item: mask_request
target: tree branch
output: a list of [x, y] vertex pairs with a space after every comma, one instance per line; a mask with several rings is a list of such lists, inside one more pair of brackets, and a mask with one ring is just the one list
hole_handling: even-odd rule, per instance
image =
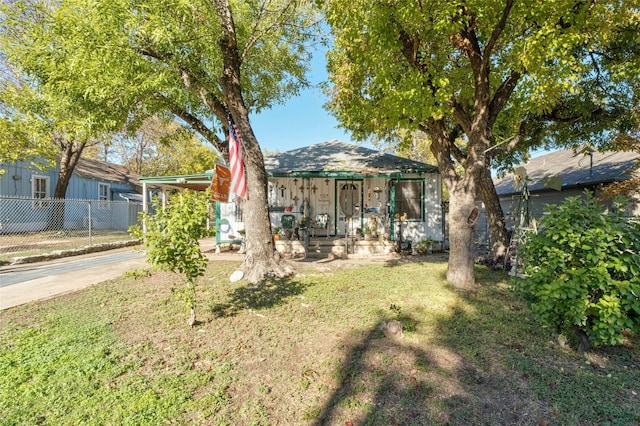
[[259, 26], [262, 21], [269, 13], [266, 6], [266, 0], [261, 4], [258, 15], [256, 18], [255, 24], [245, 46], [239, 56], [240, 63], [244, 62], [244, 59], [252, 47], [265, 35], [275, 28], [279, 28], [289, 24], [289, 20], [287, 18], [287, 13], [289, 9], [297, 3], [295, 0], [291, 0], [278, 12], [274, 13], [275, 18], [273, 23], [260, 30]]
[[177, 117], [181, 119], [218, 149], [219, 152], [226, 153], [227, 149], [226, 142], [220, 139], [217, 134], [207, 127], [199, 118], [170, 101], [167, 97], [159, 93], [158, 96], [172, 113]]
[[487, 68], [490, 64], [490, 58], [496, 43], [504, 29], [506, 25], [507, 20], [510, 13], [514, 4], [514, 0], [508, 0], [505, 5], [500, 19], [496, 26], [493, 30], [490, 37], [485, 46], [483, 57], [483, 66]]
[[496, 91], [489, 105], [489, 116], [488, 118], [489, 126], [493, 126], [500, 112], [501, 112], [508, 101], [522, 75], [520, 72], [512, 70], [508, 77], [503, 81]]
[[461, 127], [464, 133], [468, 134], [471, 130], [471, 124], [472, 126], [471, 120], [469, 116], [468, 110], [455, 99], [450, 103], [453, 108], [453, 114], [456, 121]]

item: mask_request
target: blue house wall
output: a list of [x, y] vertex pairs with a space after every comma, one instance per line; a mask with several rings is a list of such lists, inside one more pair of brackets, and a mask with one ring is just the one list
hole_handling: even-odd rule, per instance
[[[47, 170], [39, 170], [30, 163], [19, 161], [14, 164], [1, 163], [1, 168], [4, 172], [0, 177], [0, 196], [9, 197], [17, 197], [32, 198], [32, 177], [37, 176], [49, 178], [48, 196], [52, 196], [59, 177], [59, 167], [51, 168]], [[133, 193], [138, 192], [136, 183], [130, 182], [125, 182], [109, 179], [99, 179], [92, 177], [85, 177], [73, 172], [66, 193], [66, 199], [93, 200], [99, 200], [99, 184], [109, 184], [109, 201], [127, 201], [119, 196], [120, 193]]]
[[57, 181], [58, 170], [53, 168], [46, 170], [39, 170], [28, 163], [20, 161], [13, 164], [4, 163], [0, 164], [3, 173], [0, 177], [0, 196], [4, 196], [30, 198], [32, 197], [32, 176], [44, 176], [49, 178], [50, 195], [53, 191], [54, 186]]
[[[52, 197], [59, 178], [59, 167], [52, 167], [41, 171], [30, 163], [20, 161], [11, 164], [3, 163], [0, 166], [3, 172], [0, 178], [0, 233], [31, 232], [46, 229], [55, 203], [64, 202], [64, 228], [69, 229], [88, 228], [87, 218], [91, 217], [91, 225], [96, 229], [103, 227], [109, 229], [126, 229], [136, 217], [140, 209], [139, 205], [127, 204], [127, 200], [119, 195], [138, 193], [137, 185], [129, 179], [130, 175], [122, 178], [127, 181], [121, 181], [109, 178], [118, 174], [104, 174], [105, 178], [98, 178], [101, 174], [97, 169], [91, 170], [93, 165], [106, 165], [86, 159], [82, 169], [92, 171], [93, 176], [85, 176], [75, 171], [71, 176], [64, 201], [34, 201], [32, 184], [35, 177], [48, 178], [47, 199]], [[100, 184], [108, 185], [108, 201], [120, 201], [107, 206], [100, 203], [99, 190]], [[96, 203], [87, 203], [94, 200]]]

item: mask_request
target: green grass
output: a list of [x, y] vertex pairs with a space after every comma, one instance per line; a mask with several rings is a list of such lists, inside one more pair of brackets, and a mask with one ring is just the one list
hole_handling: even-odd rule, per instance
[[[457, 292], [444, 282], [446, 262], [367, 263], [361, 266], [329, 264], [323, 269], [300, 264], [302, 275], [252, 288], [241, 282], [232, 284], [227, 279], [238, 263], [212, 262], [199, 287], [198, 324], [193, 330], [186, 325], [187, 313], [183, 304], [172, 295], [171, 288], [180, 281], [169, 273], [134, 274], [46, 302], [17, 307], [0, 313], [0, 425], [40, 424], [151, 425], [161, 424], [296, 425], [392, 424], [415, 425], [462, 424], [637, 425], [640, 420], [640, 346], [637, 335], [629, 335], [624, 346], [598, 349], [583, 355], [557, 342], [548, 331], [540, 328], [523, 302], [513, 294], [503, 274], [478, 268], [478, 287], [468, 292]], [[402, 338], [386, 338], [379, 327], [382, 321], [396, 318], [406, 326]]]

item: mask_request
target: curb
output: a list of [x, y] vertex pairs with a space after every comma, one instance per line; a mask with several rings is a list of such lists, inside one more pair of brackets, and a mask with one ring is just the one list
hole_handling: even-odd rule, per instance
[[122, 241], [110, 243], [105, 243], [88, 246], [86, 246], [76, 249], [56, 251], [50, 253], [39, 255], [20, 257], [13, 258], [11, 262], [7, 265], [16, 265], [39, 262], [74, 256], [99, 252], [126, 247], [139, 245], [141, 240], [130, 240], [128, 241]]

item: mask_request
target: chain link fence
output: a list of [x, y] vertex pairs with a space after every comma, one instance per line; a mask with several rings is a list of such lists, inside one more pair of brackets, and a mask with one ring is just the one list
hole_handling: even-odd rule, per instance
[[110, 201], [51, 199], [0, 197], [0, 261], [6, 261], [16, 257], [47, 253], [53, 251], [74, 249], [99, 244], [118, 241], [128, 241], [133, 239], [128, 232], [129, 227], [138, 223], [138, 217], [143, 208], [141, 203]]

